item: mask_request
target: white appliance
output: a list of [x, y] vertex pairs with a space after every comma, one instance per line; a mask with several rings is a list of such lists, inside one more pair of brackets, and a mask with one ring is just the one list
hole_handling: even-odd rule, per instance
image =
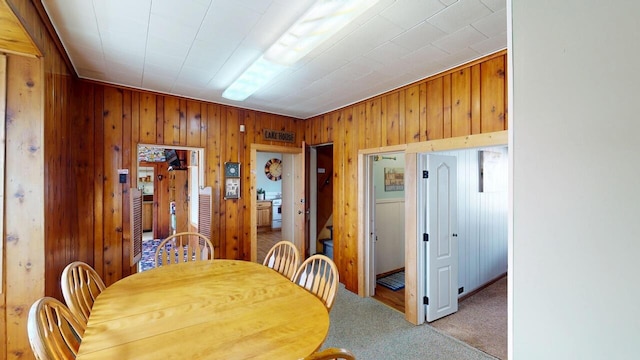
[[272, 229], [280, 229], [282, 226], [282, 199], [280, 198], [275, 198], [277, 199], [272, 199]]

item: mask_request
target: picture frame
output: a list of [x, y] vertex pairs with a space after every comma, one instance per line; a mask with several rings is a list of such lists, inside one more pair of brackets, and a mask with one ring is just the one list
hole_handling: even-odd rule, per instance
[[225, 182], [224, 193], [224, 199], [240, 199], [241, 187], [240, 176], [241, 178], [240, 169], [240, 162], [225, 162], [224, 165]]
[[404, 168], [384, 168], [384, 192], [397, 191], [404, 191]]
[[227, 178], [225, 181], [225, 192], [224, 199], [239, 199], [240, 197], [240, 179], [238, 178]]

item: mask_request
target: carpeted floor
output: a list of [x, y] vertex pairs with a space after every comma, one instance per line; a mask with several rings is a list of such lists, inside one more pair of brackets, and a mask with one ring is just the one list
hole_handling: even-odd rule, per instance
[[507, 277], [505, 276], [473, 295], [460, 302], [458, 312], [433, 322], [429, 325], [474, 347], [503, 360], [507, 360], [507, 330], [508, 316], [506, 304], [507, 300]]
[[362, 298], [355, 294], [344, 289], [344, 285], [340, 284], [335, 303], [330, 314], [331, 323], [329, 333], [322, 348], [333, 347], [343, 347], [352, 351], [359, 360], [399, 359], [406, 360], [430, 359], [437, 360], [466, 360], [495, 359], [495, 358], [460, 341], [428, 325], [415, 326], [406, 321], [402, 313], [387, 306], [372, 298]]

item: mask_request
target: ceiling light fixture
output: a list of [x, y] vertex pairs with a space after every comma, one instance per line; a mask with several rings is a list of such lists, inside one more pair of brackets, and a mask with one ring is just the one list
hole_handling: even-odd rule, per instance
[[303, 16], [299, 19], [261, 56], [223, 92], [222, 97], [232, 100], [243, 101], [274, 78], [284, 70], [298, 61], [312, 50], [343, 28], [366, 10], [375, 4], [379, 0], [318, 0], [312, 7], [307, 10]]
[[336, 33], [379, 0], [319, 0], [270, 47], [264, 55], [267, 60], [287, 66], [294, 64], [316, 47]]

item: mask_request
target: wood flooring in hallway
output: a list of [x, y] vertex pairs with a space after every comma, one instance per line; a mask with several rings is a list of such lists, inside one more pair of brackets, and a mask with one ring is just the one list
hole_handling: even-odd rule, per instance
[[276, 229], [275, 231], [259, 232], [257, 235], [257, 263], [263, 263], [264, 259], [266, 255], [273, 245], [282, 240], [282, 235], [280, 229]]

